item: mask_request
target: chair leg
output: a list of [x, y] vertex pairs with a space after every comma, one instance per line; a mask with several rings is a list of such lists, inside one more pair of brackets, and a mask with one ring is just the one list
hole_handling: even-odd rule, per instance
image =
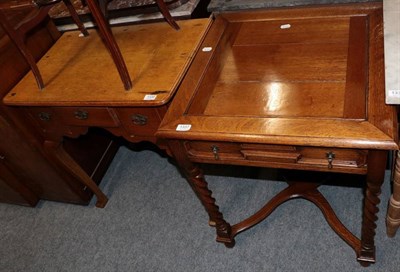
[[42, 77], [36, 63], [35, 59], [26, 46], [23, 39], [19, 34], [9, 23], [6, 18], [4, 14], [0, 10], [0, 24], [11, 40], [16, 46], [29, 65], [35, 77], [38, 86], [41, 91], [44, 87], [44, 85]]
[[110, 28], [103, 15], [97, 3], [93, 0], [85, 0], [89, 8], [98, 27], [99, 33], [104, 43], [108, 49], [118, 70], [120, 76], [126, 90], [130, 90], [132, 88], [132, 84], [129, 73], [119, 48], [112, 33]]
[[26, 60], [30, 67], [37, 83], [39, 89], [42, 90], [45, 86], [41, 75], [36, 63], [36, 61], [31, 53], [24, 43], [23, 42], [18, 44], [16, 43], [19, 50]]
[[174, 29], [179, 30], [180, 28], [178, 24], [176, 22], [171, 15], [169, 10], [164, 0], [156, 0], [156, 2], [162, 14], [166, 20]]
[[65, 5], [68, 9], [73, 20], [78, 27], [81, 32], [84, 36], [88, 36], [89, 34], [87, 30], [80, 19], [74, 7], [70, 1], [71, 0], [63, 0], [63, 1]]
[[102, 13], [103, 13], [104, 17], [107, 18], [108, 16], [108, 7], [107, 9], [109, 2], [112, 0], [98, 0], [98, 4]]

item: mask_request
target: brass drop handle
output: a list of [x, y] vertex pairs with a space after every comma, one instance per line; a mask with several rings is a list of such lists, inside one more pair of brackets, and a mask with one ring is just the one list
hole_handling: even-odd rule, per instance
[[213, 145], [212, 147], [211, 145], [211, 149], [214, 155], [215, 160], [219, 160], [220, 158], [219, 159], [219, 155], [218, 151], [219, 153], [219, 149], [218, 147]]
[[330, 151], [331, 152], [327, 152], [326, 155], [326, 157], [328, 161], [328, 168], [331, 169], [333, 168], [333, 165], [332, 165], [334, 158], [335, 160], [335, 155], [334, 153]]
[[142, 126], [147, 124], [148, 118], [147, 116], [139, 114], [136, 114], [132, 115], [132, 120], [135, 125], [137, 125]]
[[78, 110], [74, 112], [74, 116], [75, 118], [80, 120], [84, 120], [88, 119], [88, 116], [90, 114], [86, 111], [82, 110]]
[[40, 112], [38, 115], [39, 119], [43, 121], [50, 121], [51, 119], [51, 114], [47, 112]]

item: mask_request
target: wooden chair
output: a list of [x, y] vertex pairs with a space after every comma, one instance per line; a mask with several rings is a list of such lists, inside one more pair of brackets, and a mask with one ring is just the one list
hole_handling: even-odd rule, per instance
[[[10, 38], [11, 40], [17, 47], [29, 65], [34, 75], [40, 89], [44, 89], [44, 83], [33, 56], [27, 47], [25, 42], [28, 33], [43, 21], [47, 16], [48, 12], [53, 5], [61, 1], [62, 0], [54, 0], [44, 1], [46, 0], [28, 1], [19, 0], [15, 1], [8, 1], [1, 3], [0, 10], [0, 23], [4, 30]], [[4, 11], [11, 10], [20, 10], [22, 9], [29, 9], [30, 11], [26, 18], [16, 26], [12, 26], [9, 22]], [[87, 36], [88, 33], [78, 16], [70, 1], [68, 0], [63, 0], [71, 15], [83, 35]]]
[[177, 30], [179, 30], [179, 26], [176, 22], [171, 15], [167, 6], [164, 0], [156, 0], [156, 2], [160, 10], [160, 11], [166, 20], [171, 26]]
[[[164, 17], [165, 19], [168, 23], [172, 27], [177, 30], [181, 29], [180, 28], [179, 26], [173, 18], [170, 13], [167, 4], [163, 1], [165, 0], [155, 0], [156, 3], [161, 13]], [[115, 1], [113, 0], [99, 0], [99, 5], [104, 15], [107, 17], [107, 7], [110, 2]]]
[[[9, 1], [4, 1], [0, 3], [0, 24], [4, 30], [17, 47], [28, 63], [36, 79], [39, 89], [44, 89], [44, 83], [34, 58], [26, 46], [25, 42], [27, 34], [47, 17], [49, 10], [56, 4], [62, 1], [67, 7], [74, 21], [84, 36], [88, 36], [88, 33], [78, 16], [74, 8], [69, 0], [11, 0]], [[108, 25], [97, 3], [93, 0], [86, 0], [85, 2], [88, 6], [98, 27], [99, 33], [105, 45], [108, 49], [118, 70], [120, 76], [126, 90], [131, 89], [132, 85], [130, 77], [118, 46]], [[16, 10], [26, 9], [28, 8], [33, 8], [25, 20], [24, 20], [15, 27], [11, 25], [6, 16], [5, 12]]]

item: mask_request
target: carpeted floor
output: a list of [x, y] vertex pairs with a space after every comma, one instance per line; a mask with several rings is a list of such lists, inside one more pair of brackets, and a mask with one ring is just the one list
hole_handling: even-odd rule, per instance
[[[215, 242], [215, 230], [208, 226], [206, 213], [186, 182], [168, 160], [151, 151], [134, 152], [122, 146], [100, 186], [111, 199], [104, 209], [95, 208], [94, 201], [87, 207], [44, 201], [35, 209], [4, 204], [0, 204], [0, 271], [5, 272], [83, 271], [87, 272], [118, 271], [274, 271], [352, 271], [400, 271], [400, 233], [394, 240], [386, 237], [384, 219], [390, 190], [388, 172], [384, 187], [376, 237], [377, 263], [363, 269], [356, 261], [355, 255], [351, 248], [332, 231], [317, 208], [305, 200], [292, 200], [279, 207], [267, 220], [238, 236], [233, 250]], [[213, 166], [207, 177], [210, 185], [227, 220], [234, 223], [260, 208], [271, 196], [286, 186], [284, 182], [238, 177], [226, 177]], [[321, 189], [347, 227], [358, 236], [360, 232], [362, 188], [325, 185]], [[264, 175], [262, 171], [253, 176]]]

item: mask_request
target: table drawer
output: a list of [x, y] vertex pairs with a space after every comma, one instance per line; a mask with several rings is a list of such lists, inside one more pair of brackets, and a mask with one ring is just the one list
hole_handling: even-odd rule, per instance
[[31, 107], [26, 109], [30, 116], [37, 121], [37, 122], [42, 128], [49, 129], [53, 126], [61, 125], [72, 126], [88, 126], [111, 127], [116, 127], [120, 124], [115, 114], [112, 109], [100, 107]]
[[125, 129], [129, 133], [136, 136], [153, 136], [157, 130], [166, 111], [163, 107], [159, 108], [142, 108], [138, 107], [136, 108], [119, 108], [116, 110], [119, 118]]
[[111, 127], [118, 127], [119, 123], [118, 119], [115, 113], [112, 109], [105, 107], [58, 107], [53, 109], [60, 118], [64, 124], [68, 125], [77, 126], [88, 126]]
[[33, 121], [36, 124], [44, 131], [48, 131], [54, 129], [54, 126], [61, 121], [57, 116], [52, 107], [26, 107], [25, 109], [28, 115]]
[[369, 153], [365, 150], [359, 150], [336, 148], [326, 148], [295, 146], [273, 145], [256, 144], [236, 143], [197, 141], [189, 141], [184, 144], [190, 158], [202, 162], [213, 162], [253, 165], [260, 166], [273, 166], [296, 165], [301, 168], [309, 169], [313, 167], [318, 168], [332, 169], [343, 168], [366, 168], [367, 154]]

